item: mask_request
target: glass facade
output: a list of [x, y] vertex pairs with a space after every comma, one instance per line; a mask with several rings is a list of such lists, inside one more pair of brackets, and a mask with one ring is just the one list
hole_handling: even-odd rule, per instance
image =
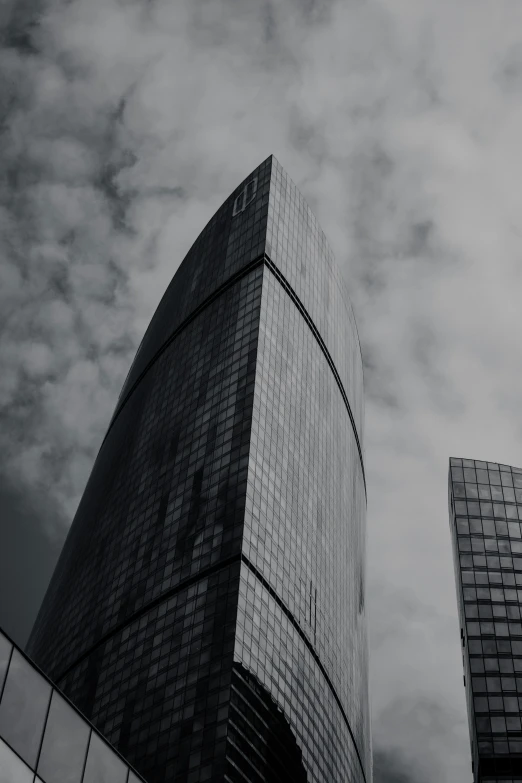
[[449, 480], [450, 525], [452, 530], [466, 690], [475, 781], [522, 783], [522, 626], [521, 622], [522, 586], [522, 469], [496, 463], [467, 459], [451, 458]]
[[165, 293], [138, 350], [34, 628], [28, 649], [38, 663], [149, 783], [216, 781], [277, 781], [285, 776], [294, 781], [371, 781], [365, 594], [365, 484], [362, 445], [363, 435], [362, 363], [355, 322], [345, 285], [315, 217], [276, 160], [271, 156], [230, 195], [193, 245]]
[[0, 631], [0, 783], [138, 783], [142, 780], [58, 691], [51, 683], [4, 634]]

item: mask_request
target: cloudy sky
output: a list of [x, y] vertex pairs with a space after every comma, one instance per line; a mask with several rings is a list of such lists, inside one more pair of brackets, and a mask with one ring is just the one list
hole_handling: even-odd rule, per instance
[[0, 595], [0, 625], [24, 643], [136, 347], [162, 293], [192, 241], [229, 192], [267, 155], [274, 152], [310, 202], [350, 283], [365, 357], [369, 554], [369, 595], [375, 783], [467, 783], [471, 775], [447, 509], [447, 462], [450, 454], [522, 465], [521, 387], [522, 209], [522, 6], [519, 0], [123, 0], [5, 0], [0, 5]]

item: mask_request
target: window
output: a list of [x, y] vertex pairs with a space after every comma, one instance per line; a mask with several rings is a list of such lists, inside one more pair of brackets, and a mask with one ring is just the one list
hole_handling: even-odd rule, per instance
[[51, 693], [51, 687], [42, 677], [25, 659], [15, 648], [12, 655], [0, 707], [0, 734], [23, 759], [30, 765], [35, 765]]
[[55, 691], [52, 698], [37, 770], [39, 775], [48, 783], [79, 783], [82, 774], [89, 736], [90, 728], [65, 700]]
[[0, 783], [32, 783], [34, 775], [33, 771], [29, 769], [11, 749], [0, 739]]
[[107, 744], [96, 734], [92, 732], [88, 753], [87, 762], [83, 780], [83, 783], [125, 783], [127, 770], [124, 764]]

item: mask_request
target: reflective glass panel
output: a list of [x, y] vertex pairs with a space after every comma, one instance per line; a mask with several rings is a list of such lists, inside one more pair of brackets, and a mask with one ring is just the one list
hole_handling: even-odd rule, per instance
[[0, 783], [32, 783], [34, 774], [14, 752], [0, 739]]
[[83, 783], [125, 783], [127, 774], [127, 768], [121, 760], [105, 742], [94, 732], [92, 732], [89, 747], [86, 767], [83, 780]]
[[11, 653], [12, 645], [3, 635], [0, 631], [0, 695], [2, 690], [2, 689], [9, 659]]
[[8, 671], [0, 707], [0, 734], [23, 759], [34, 768], [40, 743], [51, 692], [51, 686], [42, 677], [25, 659], [15, 648], [12, 655]]
[[82, 774], [90, 729], [88, 725], [66, 702], [55, 690], [52, 699], [37, 770], [40, 775], [46, 783], [79, 783]]

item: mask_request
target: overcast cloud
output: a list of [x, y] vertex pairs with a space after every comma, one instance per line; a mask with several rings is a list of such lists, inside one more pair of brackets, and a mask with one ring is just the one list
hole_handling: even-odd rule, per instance
[[[522, 7], [519, 0], [139, 0], [5, 0], [0, 6], [0, 332], [0, 471], [2, 538], [18, 564], [4, 603], [16, 606], [23, 619], [15, 622], [4, 607], [1, 623], [22, 642], [33, 619], [36, 597], [54, 562], [56, 548], [70, 523], [136, 347], [166, 285], [203, 225], [238, 182], [271, 152], [277, 156], [311, 204], [350, 283], [365, 357], [369, 551], [369, 598], [376, 783], [466, 783], [471, 775], [447, 509], [447, 462], [450, 454], [522, 465], [521, 385], [522, 165]], [[18, 536], [8, 538], [13, 525], [22, 526], [44, 559], [37, 576]]]

